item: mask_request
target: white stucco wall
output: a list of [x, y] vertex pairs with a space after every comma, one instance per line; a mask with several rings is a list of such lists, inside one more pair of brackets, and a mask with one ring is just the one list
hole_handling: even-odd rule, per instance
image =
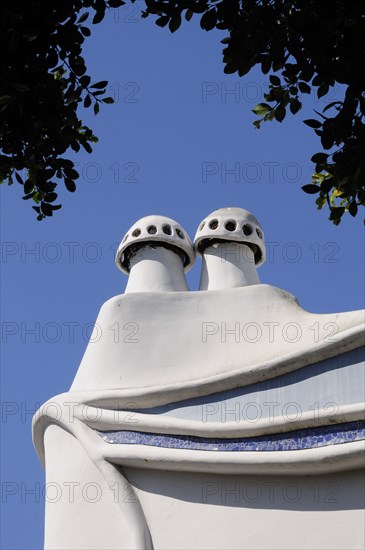
[[[292, 295], [269, 285], [253, 284], [245, 287], [195, 292], [182, 291], [132, 292], [108, 300], [102, 307], [92, 336], [70, 391], [55, 397], [41, 407], [34, 417], [34, 440], [37, 451], [45, 466], [49, 496], [46, 500], [45, 545], [46, 550], [183, 549], [246, 549], [354, 550], [364, 547], [364, 451], [364, 437], [295, 450], [226, 451], [171, 447], [144, 442], [139, 444], [110, 442], [98, 432], [133, 431], [159, 436], [212, 437], [224, 442], [231, 438], [266, 437], [297, 430], [364, 421], [364, 401], [359, 388], [364, 375], [357, 350], [363, 345], [363, 311], [318, 315], [304, 311]], [[201, 400], [213, 400], [216, 392], [216, 402], [225, 403], [231, 410], [236, 398], [241, 410], [250, 399], [262, 407], [268, 399], [278, 401], [282, 409], [291, 401], [295, 401], [303, 413], [295, 418], [265, 416], [254, 424], [244, 417], [203, 419]], [[159, 269], [169, 263], [170, 253], [160, 258]], [[335, 413], [327, 407], [329, 400], [336, 401]], [[258, 338], [248, 328], [261, 331]], [[61, 498], [52, 497], [59, 490]], [[233, 391], [242, 391], [232, 398]]]
[[289, 549], [316, 550], [321, 549], [338, 550], [363, 549], [365, 541], [365, 517], [364, 513], [365, 483], [363, 472], [356, 471], [333, 475], [299, 477], [285, 476], [226, 476], [163, 472], [151, 472], [129, 468], [124, 471], [133, 484], [144, 509], [153, 537], [155, 548], [162, 549], [224, 549], [277, 550]]

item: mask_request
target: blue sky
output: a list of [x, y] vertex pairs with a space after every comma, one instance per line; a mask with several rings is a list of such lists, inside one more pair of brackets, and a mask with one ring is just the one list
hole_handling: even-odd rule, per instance
[[[296, 296], [305, 309], [315, 312], [331, 312], [361, 309], [364, 305], [364, 268], [362, 219], [345, 218], [338, 228], [329, 223], [326, 213], [315, 210], [313, 196], [302, 193], [301, 186], [309, 182], [313, 167], [309, 158], [321, 149], [317, 137], [300, 120], [312, 117], [312, 111], [339, 97], [341, 90], [335, 88], [329, 97], [317, 101], [313, 95], [303, 97], [305, 107], [296, 117], [288, 115], [283, 124], [266, 122], [258, 132], [251, 123], [256, 119], [251, 110], [262, 98], [268, 78], [255, 71], [241, 79], [236, 75], [224, 75], [221, 53], [223, 33], [202, 31], [194, 19], [174, 34], [155, 26], [152, 18], [140, 21], [138, 3], [108, 14], [104, 22], [92, 28], [84, 53], [92, 80], [109, 80], [109, 93], [117, 99], [115, 105], [105, 105], [97, 117], [87, 110], [82, 117], [100, 139], [92, 155], [82, 153], [73, 157], [81, 176], [74, 196], [65, 190], [60, 193], [63, 207], [54, 217], [38, 223], [28, 202], [21, 200], [21, 187], [1, 188], [2, 276], [2, 491], [2, 549], [40, 549], [43, 544], [44, 505], [42, 496], [44, 473], [31, 443], [31, 417], [37, 406], [53, 396], [68, 390], [84, 352], [91, 327], [103, 302], [124, 290], [126, 279], [114, 266], [114, 253], [123, 235], [136, 220], [148, 214], [164, 214], [179, 221], [192, 238], [200, 221], [212, 210], [226, 206], [240, 206], [252, 212], [262, 223], [270, 251], [268, 260], [259, 271], [262, 282], [288, 290]], [[189, 288], [197, 290], [201, 264], [198, 259], [188, 276]], [[70, 325], [75, 326], [73, 338], [70, 332]]]

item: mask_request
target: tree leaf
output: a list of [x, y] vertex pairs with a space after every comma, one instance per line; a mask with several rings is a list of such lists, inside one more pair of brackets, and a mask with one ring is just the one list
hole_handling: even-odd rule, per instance
[[236, 65], [232, 63], [227, 63], [224, 68], [224, 73], [227, 74], [232, 74], [236, 72], [237, 72], [238, 68], [237, 65]]
[[103, 9], [99, 9], [94, 16], [93, 19], [92, 23], [95, 24], [96, 24], [100, 23], [103, 19], [105, 15], [105, 8]]
[[126, 2], [122, 0], [108, 0], [107, 5], [112, 8], [117, 8], [122, 6], [125, 5]]
[[271, 57], [268, 55], [264, 55], [261, 59], [261, 69], [263, 74], [267, 74], [270, 71], [272, 63]]
[[64, 171], [65, 175], [70, 179], [75, 179], [79, 178], [79, 174], [75, 169], [71, 168], [66, 168]]
[[86, 141], [81, 141], [81, 144], [88, 153], [92, 153], [92, 148], [88, 142]]
[[180, 27], [181, 23], [181, 15], [180, 13], [175, 15], [170, 19], [169, 24], [169, 28], [171, 32], [172, 33], [173, 33]]
[[187, 9], [185, 13], [185, 17], [186, 21], [190, 21], [192, 17], [194, 12], [189, 8], [190, 9]]
[[22, 178], [18, 172], [15, 172], [15, 177], [18, 182], [18, 183], [22, 184], [24, 183]]
[[36, 193], [35, 191], [22, 197], [23, 200], [28, 200], [32, 198], [33, 198], [33, 197]]
[[68, 191], [73, 192], [76, 190], [76, 186], [75, 182], [71, 179], [66, 177], [64, 180], [65, 184], [66, 187]]
[[314, 119], [308, 119], [303, 121], [305, 124], [312, 128], [319, 128], [323, 125], [322, 124], [321, 122]]
[[91, 35], [91, 32], [89, 28], [84, 26], [81, 26], [80, 29], [81, 33], [86, 37], [87, 37]]
[[262, 116], [272, 110], [272, 106], [269, 105], [265, 103], [260, 103], [253, 109], [252, 110], [253, 113], [259, 116]]
[[281, 81], [279, 77], [275, 75], [270, 75], [269, 79], [272, 85], [276, 86], [280, 86], [281, 85]]
[[321, 187], [321, 191], [325, 193], [329, 193], [333, 187], [334, 185], [334, 178], [329, 178], [323, 180], [320, 186]]
[[200, 25], [202, 29], [207, 31], [211, 30], [216, 26], [217, 20], [217, 13], [215, 9], [214, 8], [205, 12], [201, 18], [200, 23]]
[[53, 214], [52, 210], [51, 205], [42, 201], [41, 204], [40, 209], [41, 207], [41, 212], [46, 216], [52, 216]]
[[354, 199], [350, 204], [348, 208], [348, 210], [351, 216], [355, 217], [358, 211], [358, 207], [356, 202]]
[[302, 186], [302, 190], [307, 193], [310, 194], [315, 194], [319, 192], [320, 192], [320, 187], [316, 185], [311, 184], [307, 184], [307, 185]]
[[78, 21], [78, 24], [80, 24], [86, 21], [89, 15], [89, 12], [86, 12], [82, 14]]
[[78, 64], [74, 66], [73, 70], [75, 74], [79, 77], [84, 75], [86, 71], [86, 66], [83, 64]]
[[343, 207], [335, 207], [331, 209], [330, 220], [339, 220], [345, 211], [345, 208]]
[[319, 98], [327, 94], [329, 90], [329, 88], [328, 84], [323, 84], [318, 88], [317, 93], [318, 98]]
[[299, 90], [303, 93], [309, 94], [311, 91], [311, 87], [306, 83], [301, 81], [301, 82], [298, 83]]
[[44, 198], [44, 201], [50, 203], [57, 199], [58, 196], [57, 193], [52, 192], [47, 194], [46, 194]]
[[327, 163], [327, 160], [329, 155], [325, 153], [321, 152], [315, 154], [311, 157], [311, 161], [317, 164], [323, 164]]
[[170, 18], [167, 16], [161, 16], [160, 18], [156, 19], [155, 24], [161, 27], [165, 27], [168, 23]]
[[90, 76], [86, 75], [83, 75], [79, 80], [82, 86], [83, 87], [85, 88], [89, 86], [91, 80]]
[[290, 102], [290, 106], [289, 107], [292, 114], [296, 114], [302, 107], [302, 103], [297, 99], [295, 98]]
[[282, 122], [284, 119], [286, 115], [286, 110], [284, 106], [283, 105], [279, 105], [275, 110], [274, 115], [276, 120], [280, 122]]
[[323, 110], [323, 114], [325, 112], [334, 106], [339, 104], [343, 104], [342, 103], [341, 101], [333, 101], [335, 102], [331, 102], [327, 105], [326, 106]]
[[34, 187], [34, 182], [32, 180], [28, 179], [24, 182], [24, 193], [27, 194], [31, 193], [33, 191]]
[[108, 83], [108, 81], [101, 81], [96, 83], [95, 83], [89, 87], [93, 88], [91, 89], [102, 89], [106, 87]]
[[326, 149], [330, 149], [333, 147], [334, 143], [334, 139], [332, 135], [323, 132], [321, 135], [321, 143], [323, 148]]

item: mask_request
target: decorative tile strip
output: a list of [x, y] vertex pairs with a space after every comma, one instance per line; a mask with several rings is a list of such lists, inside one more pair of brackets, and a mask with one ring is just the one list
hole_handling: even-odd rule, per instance
[[310, 449], [346, 443], [365, 439], [365, 420], [346, 423], [310, 429], [306, 429], [273, 435], [245, 438], [224, 439], [220, 438], [207, 438], [185, 435], [171, 435], [131, 431], [100, 431], [96, 432], [109, 444], [144, 445], [167, 448], [212, 451], [278, 451]]

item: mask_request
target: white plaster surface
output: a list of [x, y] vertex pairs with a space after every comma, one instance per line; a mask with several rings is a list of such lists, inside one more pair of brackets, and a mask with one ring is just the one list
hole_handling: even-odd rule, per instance
[[180, 549], [227, 549], [274, 550], [288, 549], [315, 550], [322, 549], [337, 550], [363, 549], [365, 541], [364, 497], [365, 493], [364, 476], [361, 471], [311, 477], [249, 476], [220, 476], [209, 474], [194, 474], [163, 472], [148, 473], [137, 469], [129, 468], [124, 471], [133, 485], [145, 511], [156, 549], [168, 549], [172, 547]]
[[[168, 450], [133, 446], [109, 445], [73, 418], [67, 427], [69, 434], [53, 424], [45, 430], [47, 484], [49, 499], [54, 500], [46, 504], [46, 527], [45, 548], [49, 549], [178, 548], [255, 548], [259, 549], [284, 548], [314, 549], [321, 548], [355, 549], [364, 547], [364, 470], [353, 464], [348, 472], [331, 472], [336, 458], [334, 452], [329, 461], [324, 460], [324, 449], [288, 452], [279, 469], [267, 470], [268, 460], [275, 462], [277, 453], [259, 453], [252, 457], [252, 468], [247, 468], [246, 455], [256, 453], [220, 453], [235, 455], [236, 464], [240, 464], [241, 475], [230, 475], [232, 467], [224, 469], [224, 460], [219, 459], [218, 453], [175, 451], [176, 458], [174, 466], [168, 459]], [[307, 468], [305, 477], [290, 458], [301, 453], [307, 454]], [[351, 444], [336, 446], [345, 454]], [[157, 460], [151, 465], [151, 451], [156, 454]], [[267, 465], [260, 476], [260, 462]], [[193, 455], [194, 466], [189, 465], [189, 455]], [[200, 458], [200, 473], [196, 473], [197, 462]], [[54, 498], [61, 491], [62, 499]], [[96, 499], [95, 486], [100, 498]], [[73, 496], [70, 500], [70, 486]]]
[[207, 247], [202, 255], [202, 267], [199, 290], [218, 290], [226, 288], [233, 288], [242, 287], [250, 285], [256, 285], [260, 283], [255, 264], [253, 251], [246, 245], [238, 242], [222, 243], [219, 242]]
[[186, 291], [188, 290], [182, 261], [178, 254], [168, 249], [158, 246], [147, 245], [138, 249], [131, 259], [129, 265], [130, 269], [130, 273], [127, 285], [125, 290], [125, 294], [133, 292], [167, 292]]
[[[87, 439], [83, 438], [72, 421], [67, 432], [56, 425], [50, 425], [44, 432], [46, 483], [45, 550], [90, 550], [137, 549], [152, 548], [150, 533], [138, 499], [133, 498], [133, 489], [121, 470], [103, 460]], [[132, 498], [133, 507], [130, 503]]]
[[166, 293], [134, 293], [113, 297], [103, 305], [96, 321], [96, 326], [72, 386], [71, 391], [99, 391], [131, 388], [176, 387], [180, 399], [184, 398], [184, 388], [192, 388], [190, 393], [194, 394], [194, 388], [205, 385], [207, 394], [273, 377], [363, 345], [364, 313], [359, 311], [330, 314], [314, 314], [304, 311], [291, 294], [269, 285], [260, 284], [238, 288], [211, 291]]
[[[96, 484], [102, 490], [102, 498], [92, 504], [75, 486], [75, 502], [63, 499], [46, 506], [46, 548], [50, 550], [186, 548], [313, 549], [358, 549], [364, 546], [363, 482], [364, 442], [360, 441], [298, 451], [238, 452], [201, 451], [106, 443], [95, 430], [121, 429], [218, 437], [246, 436], [272, 433], [364, 418], [364, 405], [353, 392], [339, 400], [339, 409], [330, 420], [324, 403], [319, 409], [315, 425], [309, 417], [309, 406], [298, 420], [269, 422], [266, 417], [254, 427], [243, 418], [236, 422], [205, 421], [150, 413], [146, 409], [240, 388], [248, 388], [261, 381], [270, 380], [356, 349], [363, 345], [364, 315], [361, 311], [319, 315], [305, 312], [291, 294], [272, 286], [259, 284], [252, 262], [222, 266], [235, 274], [223, 289], [189, 292], [185, 290], [181, 260], [175, 253], [165, 249], [144, 248], [133, 260], [129, 290], [126, 294], [112, 298], [102, 306], [91, 338], [71, 389], [45, 403], [34, 417], [34, 443], [47, 472], [47, 481], [64, 487], [65, 483]], [[223, 281], [221, 266], [214, 255], [206, 275]], [[251, 483], [251, 491], [262, 490], [262, 496], [254, 503], [246, 487]], [[301, 490], [299, 501], [290, 501], [295, 490]], [[270, 498], [270, 485], [279, 491]], [[150, 268], [153, 275], [150, 281], [147, 275]]]
[[121, 514], [118, 505], [115, 501], [113, 492], [109, 489], [105, 479], [93, 461], [76, 438], [55, 425], [51, 425], [45, 432], [46, 464], [46, 481], [45, 550], [81, 549], [90, 550], [129, 548], [133, 539], [125, 517]]

